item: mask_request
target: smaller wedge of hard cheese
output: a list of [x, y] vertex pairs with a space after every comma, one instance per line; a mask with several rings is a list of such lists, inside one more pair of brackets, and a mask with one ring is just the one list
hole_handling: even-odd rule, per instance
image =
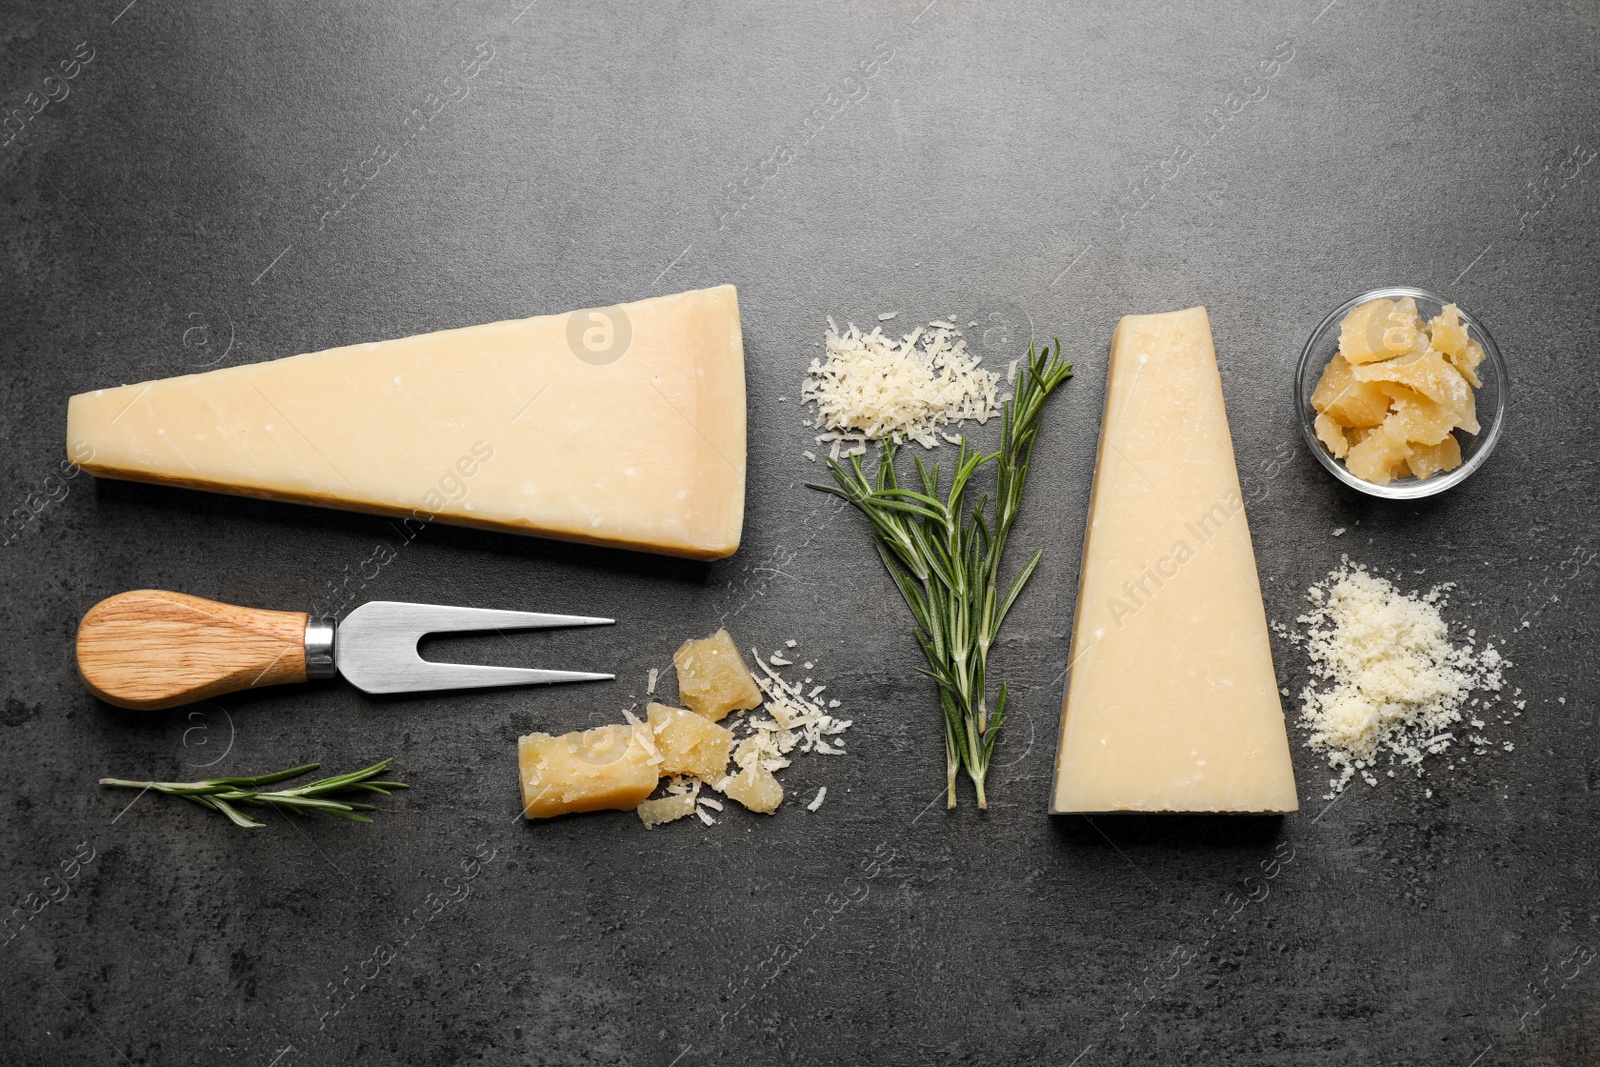
[[1207, 314], [1199, 307], [1177, 312], [1124, 317], [1113, 338], [1104, 414], [1082, 563], [1051, 812], [1281, 812], [1297, 810], [1295, 784], [1259, 585]]

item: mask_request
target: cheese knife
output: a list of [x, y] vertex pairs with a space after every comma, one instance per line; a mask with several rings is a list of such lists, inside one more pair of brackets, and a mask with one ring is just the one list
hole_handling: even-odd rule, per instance
[[138, 590], [112, 596], [91, 608], [80, 622], [75, 649], [80, 676], [92, 694], [111, 704], [137, 710], [161, 710], [239, 690], [341, 676], [361, 690], [377, 694], [610, 680], [613, 674], [434, 662], [422, 659], [417, 647], [422, 636], [438, 633], [608, 625], [615, 621], [608, 618], [383, 601], [362, 603], [340, 621], [290, 612], [246, 608], [170, 591]]

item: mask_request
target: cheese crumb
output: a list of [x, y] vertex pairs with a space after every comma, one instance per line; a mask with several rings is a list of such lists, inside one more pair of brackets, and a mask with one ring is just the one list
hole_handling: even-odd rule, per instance
[[654, 695], [659, 675], [659, 668], [652, 668], [648, 670], [647, 681], [647, 695]]
[[1470, 696], [1480, 690], [1486, 703], [1497, 700], [1504, 682], [1503, 669], [1511, 665], [1491, 643], [1478, 650], [1472, 640], [1453, 646], [1442, 611], [1450, 586], [1439, 586], [1425, 594], [1404, 593], [1387, 580], [1346, 559], [1329, 576], [1306, 592], [1311, 610], [1296, 620], [1309, 626], [1306, 634], [1290, 634], [1291, 641], [1304, 645], [1310, 657], [1312, 682], [1303, 689], [1301, 722], [1311, 732], [1305, 744], [1326, 756], [1329, 766], [1340, 774], [1327, 798], [1334, 798], [1358, 772], [1372, 785], [1369, 769], [1379, 758], [1420, 769], [1425, 756], [1445, 753], [1455, 738], [1450, 728], [1463, 720]]
[[807, 806], [807, 810], [811, 812], [816, 812], [822, 805], [827, 793], [827, 787], [823, 786], [818, 789], [817, 794]]

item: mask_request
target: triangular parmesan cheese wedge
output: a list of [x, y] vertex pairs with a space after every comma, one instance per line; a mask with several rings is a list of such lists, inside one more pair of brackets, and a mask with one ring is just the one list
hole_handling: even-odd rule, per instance
[[742, 339], [735, 289], [726, 285], [611, 307], [451, 330], [81, 394], [71, 399], [68, 415], [68, 455], [96, 475], [166, 484], [708, 559], [730, 555], [739, 546], [744, 502], [746, 413]]
[[1206, 310], [1199, 306], [1182, 312], [1123, 317], [1113, 338], [1105, 409], [1084, 550], [1051, 808], [1055, 812], [1277, 812], [1297, 810], [1296, 790], [1259, 587]]

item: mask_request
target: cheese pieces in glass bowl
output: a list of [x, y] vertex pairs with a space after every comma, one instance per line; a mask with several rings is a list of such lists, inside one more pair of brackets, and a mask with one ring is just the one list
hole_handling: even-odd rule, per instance
[[1316, 327], [1302, 352], [1296, 376], [1296, 398], [1307, 443], [1327, 469], [1347, 485], [1374, 496], [1403, 499], [1432, 495], [1458, 484], [1485, 462], [1501, 435], [1506, 406], [1506, 373], [1498, 348], [1480, 322], [1458, 306], [1422, 289], [1396, 287], [1366, 292], [1340, 305]]

